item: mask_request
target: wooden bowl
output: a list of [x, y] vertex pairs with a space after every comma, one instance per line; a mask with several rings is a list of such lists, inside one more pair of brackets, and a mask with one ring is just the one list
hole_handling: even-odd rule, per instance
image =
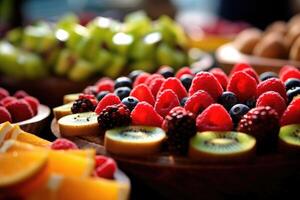
[[222, 66], [227, 74], [231, 71], [232, 66], [238, 63], [244, 62], [248, 63], [253, 66], [257, 73], [262, 73], [268, 71], [272, 71], [278, 73], [281, 67], [285, 65], [293, 65], [299, 68], [300, 66], [300, 62], [291, 60], [276, 59], [270, 58], [265, 58], [251, 55], [247, 55], [240, 52], [236, 49], [232, 43], [228, 43], [218, 48], [216, 52], [216, 57], [218, 64]]
[[21, 129], [27, 132], [39, 135], [42, 129], [47, 125], [48, 121], [47, 119], [51, 113], [50, 108], [44, 105], [39, 105], [37, 115], [27, 120], [16, 123], [17, 124], [21, 127]]
[[[132, 180], [137, 180], [146, 185], [142, 192], [145, 198], [148, 199], [149, 191], [154, 191], [159, 199], [163, 198], [170, 199], [203, 199], [267, 199], [283, 197], [290, 195], [296, 194], [296, 182], [300, 181], [300, 160], [297, 158], [279, 154], [257, 156], [251, 161], [240, 163], [206, 163], [199, 161], [194, 161], [185, 157], [177, 157], [165, 155], [156, 155], [139, 158], [137, 157], [130, 157], [120, 156], [108, 153], [103, 146], [100, 138], [90, 137], [75, 137], [70, 139], [82, 148], [95, 148], [98, 153], [111, 156], [115, 159], [122, 170], [131, 177]], [[58, 137], [60, 137], [57, 121], [53, 120], [51, 126], [52, 132]]]

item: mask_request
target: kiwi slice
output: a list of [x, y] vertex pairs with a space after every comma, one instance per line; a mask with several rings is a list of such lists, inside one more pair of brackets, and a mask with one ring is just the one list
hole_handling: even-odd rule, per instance
[[290, 124], [292, 125], [288, 125], [281, 127], [279, 134], [279, 148], [281, 152], [294, 153], [299, 153], [300, 151], [300, 124]]
[[133, 156], [140, 156], [152, 154], [159, 152], [161, 148], [162, 143], [166, 136], [165, 132], [161, 129], [156, 127], [142, 126], [126, 126], [128, 127], [123, 127], [107, 130], [105, 134], [104, 145], [108, 151], [115, 154]]
[[63, 103], [66, 104], [74, 101], [78, 99], [80, 94], [81, 93], [73, 93], [75, 94], [70, 94], [64, 95], [63, 99]]
[[92, 112], [87, 112], [85, 113], [81, 113], [69, 115], [63, 117], [58, 120], [59, 129], [61, 135], [66, 137], [75, 136], [95, 135], [99, 133], [100, 133], [100, 131], [97, 120], [97, 116], [96, 113]]
[[55, 119], [58, 120], [63, 117], [67, 115], [68, 115], [72, 114], [71, 109], [71, 108], [73, 104], [72, 102], [64, 105], [63, 105], [53, 108], [53, 111]]
[[255, 151], [255, 146], [256, 142], [255, 138], [251, 136], [244, 133], [238, 132], [221, 132], [207, 131], [205, 132], [198, 132], [190, 141], [189, 156], [194, 159], [209, 161], [243, 160], [247, 159], [253, 155]]

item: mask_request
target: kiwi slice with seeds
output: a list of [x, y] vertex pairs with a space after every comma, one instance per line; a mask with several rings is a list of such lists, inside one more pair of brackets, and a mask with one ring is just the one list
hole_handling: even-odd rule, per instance
[[279, 137], [279, 148], [281, 152], [294, 153], [300, 153], [300, 124], [290, 124], [292, 125], [287, 125], [280, 128]]
[[242, 160], [250, 158], [254, 154], [256, 142], [255, 138], [251, 136], [244, 133], [238, 132], [229, 132], [208, 131], [204, 132], [198, 132], [190, 141], [189, 156], [194, 159], [202, 160], [207, 161], [216, 161], [237, 160]]

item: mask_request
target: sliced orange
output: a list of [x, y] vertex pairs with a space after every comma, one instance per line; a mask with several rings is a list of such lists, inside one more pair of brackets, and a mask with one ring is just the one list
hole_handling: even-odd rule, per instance
[[0, 153], [18, 151], [34, 151], [42, 150], [46, 149], [44, 148], [27, 143], [18, 141], [10, 139], [5, 141], [4, 142], [0, 148]]
[[0, 146], [7, 138], [8, 140], [11, 136], [11, 133], [14, 127], [14, 125], [13, 125], [9, 122], [4, 122], [6, 123], [2, 123], [0, 127]]
[[3, 187], [7, 187], [12, 185], [17, 184], [31, 177], [40, 171], [47, 163], [48, 153], [44, 151], [39, 151], [41, 152], [14, 152], [4, 153], [0, 154], [0, 188]]
[[38, 191], [27, 199], [36, 200], [40, 199], [49, 200], [53, 199], [58, 200], [72, 200], [76, 199], [93, 200], [99, 200], [97, 199], [106, 200], [123, 200], [128, 199], [129, 193], [129, 185], [125, 183], [121, 183], [116, 181], [98, 178], [88, 178], [70, 177], [66, 177], [59, 175], [52, 175], [49, 179], [47, 184], [43, 190]]

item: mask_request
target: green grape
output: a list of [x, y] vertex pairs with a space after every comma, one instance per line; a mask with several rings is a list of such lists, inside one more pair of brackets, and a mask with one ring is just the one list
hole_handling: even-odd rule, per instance
[[107, 50], [103, 49], [100, 49], [99, 51], [95, 53], [93, 59], [92, 57], [92, 62], [93, 62], [97, 71], [99, 72], [103, 71], [104, 68], [108, 66], [109, 66], [112, 61], [112, 57], [111, 53]]
[[155, 64], [153, 60], [154, 59], [148, 59], [150, 60], [144, 59], [142, 60], [136, 61], [130, 65], [130, 71], [137, 70], [142, 70], [148, 72], [152, 72], [156, 70], [157, 66], [156, 62]]
[[26, 52], [27, 53], [23, 52], [19, 55], [17, 63], [24, 69], [24, 71], [26, 78], [33, 79], [39, 78], [43, 77], [47, 75], [47, 69], [43, 63], [40, 57], [34, 54]]
[[20, 55], [19, 49], [15, 48], [14, 46], [7, 42], [0, 42], [0, 69], [4, 74], [8, 75], [21, 77], [23, 73], [21, 67], [20, 69], [17, 62], [18, 58], [19, 53]]
[[115, 78], [120, 74], [124, 67], [127, 61], [125, 56], [116, 54], [115, 53], [112, 57], [110, 65], [105, 68], [104, 67], [103, 73], [105, 76], [109, 76], [110, 77]]
[[66, 43], [66, 46], [71, 49], [76, 51], [79, 41], [83, 40], [83, 38], [89, 37], [89, 32], [87, 28], [78, 24], [77, 23], [69, 33], [69, 37]]
[[22, 36], [23, 32], [21, 28], [16, 28], [11, 30], [6, 34], [5, 39], [12, 44], [17, 46], [20, 45], [22, 38]]
[[73, 66], [77, 61], [78, 59], [77, 55], [70, 51], [71, 50], [65, 49], [61, 51], [58, 57], [57, 63], [56, 64], [54, 70], [57, 75], [64, 75], [68, 73]]
[[168, 45], [165, 43], [163, 43], [158, 46], [156, 53], [157, 63], [158, 61], [159, 66], [164, 65], [166, 65], [173, 66], [174, 62], [174, 52], [172, 48]]
[[129, 49], [133, 43], [134, 42], [134, 38], [130, 35], [123, 32], [117, 32], [112, 38], [112, 44], [111, 48], [116, 52], [123, 55], [127, 54]]
[[74, 14], [68, 14], [66, 15], [61, 18], [60, 19], [56, 24], [57, 29], [64, 29], [64, 30], [68, 31], [74, 27], [74, 25], [79, 23], [79, 21], [78, 17]]
[[68, 78], [74, 81], [81, 81], [86, 80], [91, 77], [94, 73], [95, 72], [95, 68], [92, 63], [89, 62], [85, 60], [81, 59], [79, 59], [69, 72], [68, 74]]
[[174, 59], [173, 64], [172, 66], [176, 69], [174, 70], [178, 70], [181, 67], [187, 64], [187, 55], [183, 52], [179, 50], [175, 50], [173, 53], [173, 57]]
[[145, 12], [141, 11], [137, 11], [129, 14], [125, 17], [124, 24], [124, 31], [131, 34], [136, 37], [139, 37], [145, 35], [145, 34], [150, 32], [152, 28], [152, 24], [151, 19], [147, 16]]
[[154, 25], [154, 29], [162, 34], [163, 41], [169, 44], [170, 45], [175, 45], [176, 43], [176, 37], [173, 31], [173, 23], [172, 19], [167, 16], [162, 15], [157, 21], [156, 21]]
[[103, 17], [97, 17], [88, 24], [87, 27], [90, 33], [91, 37], [92, 37], [100, 41], [104, 41], [110, 34], [111, 30], [110, 30], [113, 25], [115, 22], [114, 20]]

